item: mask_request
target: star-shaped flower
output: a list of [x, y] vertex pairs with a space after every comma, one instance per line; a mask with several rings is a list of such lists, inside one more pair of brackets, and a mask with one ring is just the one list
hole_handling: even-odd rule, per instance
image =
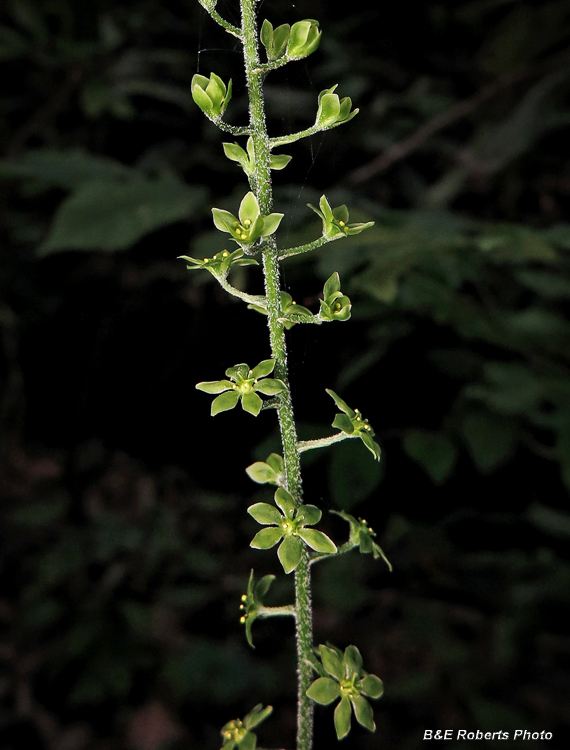
[[208, 381], [196, 384], [197, 389], [210, 394], [221, 394], [212, 402], [211, 411], [212, 416], [224, 411], [233, 409], [241, 399], [243, 409], [257, 417], [259, 413], [263, 402], [258, 393], [270, 396], [274, 396], [286, 390], [286, 387], [282, 380], [265, 377], [273, 371], [275, 362], [272, 358], [261, 362], [252, 370], [245, 362], [229, 368], [224, 372], [230, 380]]
[[343, 739], [350, 731], [352, 710], [360, 724], [374, 733], [376, 727], [374, 722], [372, 708], [366, 698], [378, 699], [383, 693], [383, 682], [376, 676], [365, 672], [362, 667], [362, 658], [358, 649], [352, 645], [347, 647], [344, 653], [332, 645], [320, 645], [317, 650], [321, 658], [322, 666], [318, 663], [314, 666], [322, 675], [307, 689], [307, 695], [317, 703], [327, 705], [340, 698], [334, 713], [334, 722], [338, 740]]
[[313, 505], [303, 505], [296, 507], [293, 498], [288, 491], [281, 487], [275, 492], [275, 502], [278, 508], [266, 503], [258, 503], [248, 507], [248, 513], [259, 523], [268, 527], [258, 532], [250, 544], [251, 547], [258, 549], [269, 549], [282, 540], [278, 550], [278, 556], [285, 573], [290, 573], [295, 569], [301, 560], [304, 543], [317, 552], [333, 554], [337, 552], [336, 546], [326, 534], [317, 530], [306, 528], [319, 522], [322, 516], [321, 510]]

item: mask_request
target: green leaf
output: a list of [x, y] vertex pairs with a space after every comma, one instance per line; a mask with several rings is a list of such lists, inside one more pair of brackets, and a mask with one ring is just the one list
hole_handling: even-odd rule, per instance
[[74, 190], [85, 184], [97, 181], [116, 182], [141, 178], [140, 172], [113, 159], [92, 155], [79, 149], [56, 149], [44, 148], [24, 152], [17, 160], [0, 160], [0, 178], [14, 178], [39, 180], [47, 185], [61, 188], [65, 190]]
[[273, 524], [278, 525], [282, 522], [282, 517], [277, 508], [266, 503], [256, 503], [248, 508], [247, 512], [259, 523], [264, 525]]
[[273, 170], [281, 170], [285, 168], [289, 163], [291, 161], [292, 157], [288, 155], [282, 154], [277, 155], [273, 154], [270, 158], [270, 168]]
[[444, 434], [417, 429], [406, 431], [404, 438], [403, 447], [407, 454], [422, 465], [436, 484], [442, 484], [450, 475], [457, 459], [457, 448]]
[[251, 712], [244, 717], [243, 724], [249, 730], [253, 729], [266, 719], [271, 714], [273, 710], [272, 706], [268, 706], [263, 708], [262, 704], [257, 704]]
[[280, 455], [275, 453], [271, 453], [269, 457], [266, 459], [266, 463], [274, 470], [277, 475], [283, 474], [285, 469], [283, 457]]
[[325, 128], [334, 124], [339, 116], [340, 110], [340, 101], [338, 95], [330, 93], [332, 94], [326, 94], [321, 98], [317, 115], [317, 123], [320, 128]]
[[262, 577], [256, 585], [254, 590], [256, 599], [261, 600], [267, 593], [272, 583], [276, 576], [269, 574]]
[[38, 254], [44, 256], [60, 250], [85, 250], [100, 249], [110, 251], [126, 249], [151, 232], [171, 223], [189, 218], [192, 212], [196, 211], [202, 203], [205, 194], [203, 188], [185, 185], [172, 177], [162, 177], [156, 180], [142, 179], [125, 183], [96, 180], [86, 183], [63, 201], [58, 210], [46, 241], [38, 250]]
[[347, 697], [343, 697], [337, 706], [334, 713], [334, 724], [338, 739], [340, 740], [347, 736], [350, 730], [351, 718], [351, 707], [349, 699]]
[[268, 396], [273, 396], [286, 391], [286, 385], [279, 379], [268, 378], [254, 385], [254, 390]]
[[516, 438], [512, 421], [507, 418], [483, 412], [473, 412], [464, 416], [462, 430], [468, 445], [471, 456], [475, 464], [482, 473], [487, 474], [491, 472], [507, 461], [514, 454], [516, 443]]
[[301, 520], [305, 526], [311, 526], [319, 522], [322, 516], [322, 511], [317, 507], [313, 505], [301, 505], [297, 511], [296, 518]]
[[212, 401], [211, 410], [211, 415], [214, 416], [221, 412], [233, 409], [237, 404], [239, 400], [239, 392], [231, 390], [222, 394]]
[[261, 484], [269, 483], [272, 484], [277, 484], [277, 475], [271, 466], [264, 462], [255, 462], [255, 463], [246, 468], [246, 472], [252, 481]]
[[359, 431], [359, 436], [364, 444], [367, 448], [372, 454], [377, 461], [380, 461], [381, 455], [381, 450], [378, 444], [370, 435], [363, 431]]
[[258, 532], [250, 543], [250, 547], [257, 549], [269, 549], [276, 545], [283, 536], [283, 531], [279, 528], [270, 527], [262, 529]]
[[325, 389], [327, 394], [333, 398], [334, 402], [341, 412], [343, 412], [351, 418], [354, 418], [356, 415], [355, 411], [348, 406], [345, 401], [338, 396], [335, 392], [330, 389]]
[[328, 677], [320, 677], [315, 681], [313, 682], [306, 692], [307, 696], [321, 705], [328, 705], [340, 696], [340, 689], [338, 683]]
[[270, 50], [273, 46], [273, 27], [271, 23], [265, 18], [261, 26], [260, 35], [260, 39], [266, 50]]
[[292, 519], [295, 509], [295, 503], [292, 496], [284, 488], [280, 487], [275, 493], [274, 499], [277, 505], [289, 519]]
[[320, 645], [319, 649], [322, 663], [328, 674], [340, 680], [346, 677], [342, 659], [336, 651], [324, 645]]
[[196, 384], [196, 389], [205, 392], [209, 394], [218, 394], [228, 390], [232, 388], [232, 383], [228, 381], [207, 381]]
[[265, 237], [270, 235], [274, 233], [277, 229], [284, 215], [279, 213], [273, 213], [268, 215], [263, 218], [263, 227], [261, 231], [261, 236]]
[[234, 229], [234, 225], [237, 220], [236, 216], [225, 210], [213, 207], [212, 210], [214, 224], [218, 230], [225, 232], [230, 232]]
[[372, 708], [366, 699], [360, 695], [358, 696], [351, 696], [350, 700], [352, 704], [357, 721], [368, 730], [373, 732], [377, 729], [374, 721]]
[[381, 697], [384, 691], [383, 681], [375, 675], [370, 674], [365, 676], [358, 686], [361, 692], [365, 695], [371, 698], [376, 699]]
[[273, 52], [270, 60], [276, 60], [282, 57], [286, 50], [289, 39], [291, 25], [287, 24], [282, 24], [273, 31]]
[[338, 272], [334, 272], [325, 283], [323, 291], [325, 300], [326, 300], [333, 294], [340, 291], [340, 278]]
[[270, 359], [260, 362], [252, 371], [252, 377], [256, 379], [268, 376], [273, 371], [275, 363], [275, 359]]
[[242, 406], [245, 411], [250, 413], [257, 417], [260, 412], [263, 403], [261, 398], [254, 392], [250, 391], [242, 396]]
[[318, 552], [333, 554], [337, 552], [337, 547], [327, 535], [317, 530], [303, 528], [298, 531], [298, 535], [306, 542], [308, 546]]
[[286, 536], [278, 550], [278, 556], [281, 563], [286, 574], [292, 572], [297, 566], [302, 558], [303, 550], [303, 546], [301, 540], [295, 536]]
[[333, 421], [332, 426], [350, 435], [354, 433], [354, 427], [352, 422], [349, 417], [345, 414], [337, 414]]
[[363, 663], [361, 655], [357, 647], [353, 645], [349, 645], [344, 652], [344, 660], [349, 672], [349, 676], [356, 675], [360, 673]]
[[239, 218], [242, 226], [247, 219], [253, 224], [260, 215], [259, 205], [254, 193], [250, 191], [244, 197], [241, 202], [239, 209]]

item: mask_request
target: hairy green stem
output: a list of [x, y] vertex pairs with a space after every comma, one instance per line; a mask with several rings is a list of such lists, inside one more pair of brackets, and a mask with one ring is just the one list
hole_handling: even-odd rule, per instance
[[337, 239], [339, 239], [345, 236], [344, 234], [340, 234], [334, 237], [330, 237], [322, 236], [318, 239], [304, 245], [299, 246], [282, 250], [279, 253], [279, 261], [283, 260], [291, 256], [309, 252]]
[[336, 443], [356, 436], [341, 432], [329, 437], [305, 441], [300, 441], [298, 444], [298, 449], [300, 453], [310, 450], [320, 448], [327, 447]]
[[[286, 384], [287, 390], [279, 399], [278, 414], [284, 457], [287, 487], [298, 506], [302, 503], [300, 459], [288, 377], [286, 344], [283, 323], [279, 320], [281, 313], [278, 251], [274, 237], [269, 237], [262, 251], [268, 321], [271, 350], [275, 363], [275, 376]], [[250, 114], [250, 127], [253, 139], [255, 171], [251, 178], [252, 187], [256, 195], [262, 215], [270, 214], [272, 207], [272, 181], [270, 167], [271, 143], [267, 133], [262, 85], [264, 74], [260, 69], [258, 49], [255, 0], [240, 0], [241, 10], [241, 35], [243, 44], [246, 79], [249, 92]], [[297, 750], [312, 750], [313, 701], [305, 694], [312, 681], [312, 671], [309, 661], [312, 651], [312, 615], [310, 589], [309, 555], [305, 547], [302, 559], [295, 572], [296, 612], [297, 668], [299, 678], [298, 699]]]

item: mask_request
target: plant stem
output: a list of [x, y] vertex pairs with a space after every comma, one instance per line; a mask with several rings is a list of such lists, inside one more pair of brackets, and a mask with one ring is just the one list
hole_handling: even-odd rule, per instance
[[[279, 319], [281, 315], [278, 253], [275, 238], [269, 237], [262, 251], [269, 333], [272, 356], [275, 361], [275, 376], [286, 384], [288, 390], [280, 397], [277, 409], [284, 457], [287, 488], [298, 506], [302, 503], [300, 456], [297, 445], [297, 437], [288, 377], [286, 344], [283, 325]], [[241, 10], [241, 35], [243, 44], [246, 79], [249, 92], [250, 114], [250, 127], [253, 139], [255, 170], [250, 179], [252, 188], [256, 194], [262, 215], [270, 214], [272, 207], [272, 181], [270, 167], [270, 141], [267, 134], [262, 83], [264, 72], [259, 70], [260, 62], [258, 52], [255, 0], [240, 0]], [[305, 547], [303, 557], [295, 572], [296, 613], [297, 670], [299, 676], [298, 695], [297, 750], [312, 750], [313, 705], [306, 692], [312, 681], [312, 669], [308, 660], [312, 654], [312, 615], [310, 589], [309, 555]]]

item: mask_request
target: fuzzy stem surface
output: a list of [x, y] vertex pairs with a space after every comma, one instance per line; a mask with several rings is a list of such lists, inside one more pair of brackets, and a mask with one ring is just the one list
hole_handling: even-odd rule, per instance
[[[281, 379], [287, 386], [286, 392], [279, 397], [277, 409], [284, 457], [287, 488], [298, 506], [302, 503], [300, 457], [288, 375], [286, 343], [283, 324], [279, 319], [281, 315], [279, 261], [275, 238], [269, 237], [262, 251], [269, 333], [272, 356], [275, 361], [275, 377]], [[251, 179], [252, 187], [256, 195], [262, 216], [272, 212], [272, 182], [270, 166], [271, 143], [267, 133], [262, 83], [264, 76], [259, 59], [255, 0], [240, 0], [241, 12], [241, 36], [243, 44], [246, 79], [249, 93], [250, 115], [250, 128], [253, 140], [255, 171]], [[306, 692], [312, 681], [312, 671], [309, 661], [312, 654], [312, 619], [309, 559], [308, 550], [304, 548], [303, 556], [295, 572], [296, 610], [296, 631], [298, 686], [297, 750], [312, 750], [313, 705]]]

